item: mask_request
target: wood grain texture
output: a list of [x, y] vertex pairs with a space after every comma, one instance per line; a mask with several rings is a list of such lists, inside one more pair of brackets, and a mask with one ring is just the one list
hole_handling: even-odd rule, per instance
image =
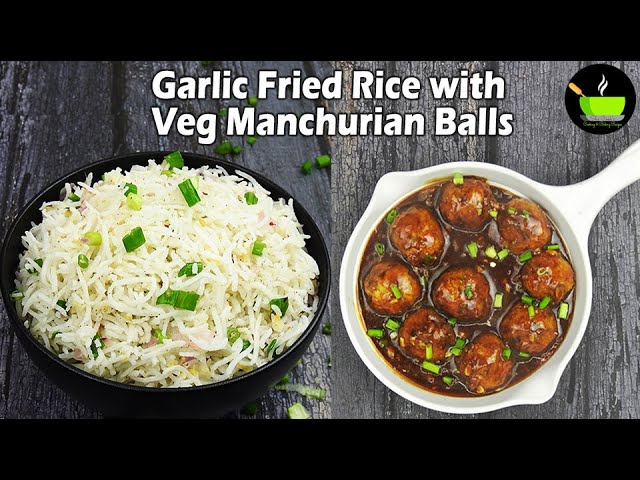
[[[195, 137], [182, 137], [173, 131], [166, 138], [157, 135], [150, 110], [150, 106], [175, 104], [192, 113], [216, 112], [224, 106], [214, 100], [203, 100], [165, 103], [156, 99], [151, 92], [151, 80], [156, 72], [163, 69], [174, 69], [178, 76], [185, 74], [204, 76], [214, 68], [230, 68], [237, 74], [247, 75], [254, 84], [259, 68], [276, 68], [285, 73], [299, 68], [307, 75], [324, 75], [328, 70], [329, 64], [304, 62], [273, 65], [265, 63], [224, 63], [205, 68], [198, 62], [37, 62], [6, 62], [0, 64], [0, 225], [4, 231], [21, 206], [47, 184], [73, 169], [98, 159], [134, 151], [177, 149], [212, 155], [214, 147], [200, 145]], [[306, 178], [299, 173], [300, 165], [306, 160], [327, 152], [330, 145], [324, 138], [308, 137], [261, 137], [252, 148], [241, 138], [229, 139], [243, 146], [243, 153], [232, 159], [271, 178], [292, 194], [313, 216], [330, 246], [330, 171], [316, 171]], [[9, 330], [6, 312], [2, 309], [0, 319], [0, 418], [97, 418], [99, 413], [77, 402], [49, 382], [34, 366]], [[300, 400], [316, 419], [330, 417], [329, 358], [331, 337], [319, 334], [300, 365], [292, 373], [292, 381], [327, 389], [329, 398], [324, 402], [302, 398], [297, 395], [271, 391], [259, 400], [258, 418], [282, 418], [286, 416], [286, 406]], [[257, 108], [262, 111], [309, 111], [314, 107], [311, 101], [276, 101], [272, 98], [260, 102]], [[328, 308], [323, 321], [330, 321], [332, 308]], [[244, 416], [237, 410], [228, 417]]]
[[[333, 264], [337, 272], [348, 237], [364, 211], [378, 179], [386, 172], [421, 168], [456, 160], [484, 161], [506, 166], [543, 183], [562, 185], [584, 180], [601, 170], [634, 140], [640, 138], [640, 119], [638, 111], [623, 129], [608, 135], [591, 135], [577, 128], [565, 113], [564, 96], [566, 85], [575, 72], [587, 64], [576, 62], [498, 62], [494, 63], [430, 62], [391, 63], [377, 62], [342, 62], [336, 65], [348, 74], [354, 69], [385, 69], [387, 74], [416, 75], [425, 83], [427, 77], [456, 74], [462, 68], [472, 71], [491, 69], [507, 81], [507, 94], [504, 100], [487, 104], [497, 104], [502, 112], [513, 112], [516, 121], [514, 133], [508, 137], [434, 137], [431, 125], [426, 136], [418, 137], [348, 137], [335, 139], [332, 182]], [[640, 268], [638, 250], [640, 231], [640, 184], [635, 184], [614, 197], [598, 216], [590, 235], [589, 249], [593, 270], [593, 307], [587, 331], [581, 345], [564, 374], [555, 396], [543, 405], [514, 407], [476, 417], [488, 418], [637, 418], [640, 414], [640, 400], [638, 396], [640, 304]], [[360, 360], [351, 345], [341, 322], [336, 321], [334, 330], [332, 383], [333, 393], [332, 413], [334, 418], [447, 418], [452, 416], [419, 407], [393, 393], [376, 380]], [[432, 118], [435, 106], [448, 104], [463, 112], [486, 104], [471, 100], [437, 101], [423, 94], [419, 100], [375, 101], [387, 111], [423, 111]], [[372, 101], [355, 101], [344, 98], [336, 103], [336, 111], [372, 111]], [[628, 74], [636, 87], [640, 87], [640, 63], [613, 63]], [[339, 308], [338, 295], [332, 298], [334, 311]], [[333, 290], [338, 291], [338, 276], [334, 274]]]

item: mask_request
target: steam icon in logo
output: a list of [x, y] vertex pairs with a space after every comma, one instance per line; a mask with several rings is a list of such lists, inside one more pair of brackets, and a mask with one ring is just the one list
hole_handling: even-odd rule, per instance
[[631, 82], [624, 72], [610, 65], [604, 64], [598, 64], [589, 66], [581, 70], [571, 79], [566, 90], [565, 103], [568, 113], [574, 123], [582, 129], [591, 133], [601, 134], [610, 133], [616, 131], [624, 126], [631, 116], [635, 108], [635, 90]]

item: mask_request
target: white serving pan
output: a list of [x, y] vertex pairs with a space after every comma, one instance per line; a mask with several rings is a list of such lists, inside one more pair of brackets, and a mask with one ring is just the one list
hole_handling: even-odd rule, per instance
[[[636, 141], [602, 172], [583, 182], [568, 186], [551, 186], [539, 183], [509, 169], [491, 164], [475, 162], [454, 162], [414, 171], [388, 173], [379, 180], [367, 208], [355, 228], [345, 249], [340, 272], [340, 300], [343, 319], [350, 339], [361, 359], [380, 381], [399, 395], [421, 406], [448, 413], [467, 414], [486, 412], [520, 404], [538, 404], [548, 401], [554, 394], [562, 374], [577, 348], [585, 332], [590, 313], [592, 298], [592, 276], [588, 253], [588, 237], [593, 222], [598, 213], [611, 197], [630, 184], [640, 179], [640, 141]], [[358, 273], [363, 250], [372, 231], [391, 208], [410, 193], [435, 180], [452, 175], [456, 172], [487, 178], [490, 183], [531, 199], [546, 209], [566, 244], [576, 273], [575, 303], [572, 322], [565, 339], [552, 357], [539, 369], [520, 383], [493, 394], [475, 397], [453, 397], [437, 394], [418, 387], [394, 372], [379, 354], [364, 329], [357, 303]]]

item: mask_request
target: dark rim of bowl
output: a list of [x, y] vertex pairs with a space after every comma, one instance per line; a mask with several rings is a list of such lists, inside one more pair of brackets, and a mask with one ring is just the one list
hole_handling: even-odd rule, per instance
[[[316, 234], [320, 242], [322, 253], [327, 265], [327, 278], [318, 280], [319, 287], [321, 281], [326, 281], [326, 291], [319, 299], [316, 313], [303, 333], [283, 354], [250, 372], [225, 380], [198, 386], [167, 388], [142, 386], [118, 382], [89, 373], [61, 359], [38, 341], [24, 325], [9, 297], [9, 291], [13, 286], [0, 284], [5, 308], [14, 327], [19, 329], [41, 353], [62, 367], [91, 381], [95, 381], [113, 387], [145, 393], [158, 392], [174, 393], [179, 392], [190, 392], [221, 387], [249, 379], [283, 360], [300, 346], [308, 336], [312, 335], [324, 312], [329, 297], [331, 272], [330, 259], [325, 241], [316, 223], [303, 206], [287, 191], [262, 175], [246, 167], [223, 160], [196, 153], [181, 152], [187, 161], [189, 156], [213, 164], [210, 166], [221, 166], [230, 174], [236, 169], [251, 176], [272, 194], [273, 190], [279, 190], [287, 197], [293, 199], [298, 209], [311, 220], [311, 224], [303, 225], [304, 230], [308, 228], [313, 232], [305, 231], [306, 235]], [[38, 202], [42, 203], [39, 199], [56, 184], [76, 175], [90, 172], [105, 163], [129, 160], [140, 157], [139, 162], [155, 159], [168, 155], [172, 151], [148, 151], [116, 156], [99, 160], [78, 168], [60, 177], [41, 190], [23, 207], [21, 212], [12, 221], [3, 242], [0, 258], [4, 259], [7, 255], [6, 250], [10, 239], [16, 234], [15, 229], [21, 218]], [[20, 237], [25, 232], [20, 232]]]

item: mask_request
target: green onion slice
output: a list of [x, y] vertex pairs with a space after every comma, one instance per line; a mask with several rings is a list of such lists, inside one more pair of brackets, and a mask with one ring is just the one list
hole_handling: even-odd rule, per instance
[[289, 419], [308, 419], [312, 417], [306, 409], [305, 409], [303, 405], [297, 402], [287, 408], [289, 409], [287, 411]]
[[169, 339], [169, 336], [164, 334], [161, 328], [154, 328], [152, 331], [152, 336], [156, 338], [159, 344], [163, 344], [165, 339]]
[[560, 245], [558, 244], [549, 244], [551, 245], [547, 245], [546, 250], [558, 250], [560, 249]]
[[382, 338], [384, 335], [384, 333], [382, 329], [368, 329], [367, 333], [368, 335], [369, 336], [373, 338]]
[[127, 195], [126, 204], [127, 207], [132, 210], [137, 211], [141, 210], [142, 206], [142, 197], [139, 195], [135, 193], [131, 193]]
[[201, 199], [198, 193], [191, 180], [192, 179], [187, 179], [179, 184], [178, 186], [185, 200], [190, 208], [202, 200]]
[[451, 386], [454, 382], [454, 378], [449, 376], [443, 376], [442, 378], [443, 382], [449, 386]]
[[464, 176], [460, 173], [455, 172], [453, 176], [453, 183], [456, 185], [463, 185], [464, 181]]
[[182, 156], [180, 151], [175, 151], [164, 157], [164, 159], [168, 164], [170, 169], [176, 168], [180, 168], [184, 167], [184, 160]]
[[515, 215], [517, 213], [516, 209], [512, 207], [508, 207], [507, 212], [511, 215]]
[[164, 175], [168, 177], [172, 177], [174, 174], [174, 172], [170, 170], [163, 170], [159, 173], [162, 175]]
[[530, 296], [526, 294], [523, 294], [521, 297], [521, 301], [526, 304], [529, 305], [533, 305], [534, 299]]
[[135, 184], [129, 183], [125, 183], [125, 185], [124, 196], [127, 197], [130, 193], [137, 194], [138, 192], [138, 188]]
[[466, 343], [466, 342], [463, 338], [457, 337], [456, 340], [454, 347], [455, 348], [463, 349]]
[[71, 193], [68, 197], [68, 199], [74, 202], [77, 202], [81, 200], [81, 197], [74, 193]]
[[422, 368], [427, 371], [435, 374], [438, 375], [440, 374], [441, 367], [438, 365], [431, 362], [425, 360], [425, 361], [422, 362]]
[[549, 304], [551, 300], [552, 299], [548, 296], [546, 296], [540, 301], [539, 306], [539, 308], [542, 309], [546, 308]]
[[201, 262], [188, 262], [179, 270], [178, 277], [185, 276], [191, 277], [196, 275], [202, 272], [204, 267]]
[[457, 356], [461, 355], [462, 351], [462, 349], [457, 347], [451, 347], [449, 351], [452, 355]]
[[247, 101], [248, 105], [254, 107], [256, 106], [258, 102], [258, 98], [254, 96], [252, 97], [248, 97]]
[[521, 351], [521, 352], [518, 353], [518, 357], [519, 356], [522, 358], [530, 358], [531, 355], [529, 353]]
[[237, 340], [240, 338], [240, 334], [239, 330], [235, 327], [231, 327], [227, 329], [227, 339], [232, 346], [235, 342]]
[[511, 355], [511, 350], [509, 347], [505, 347], [502, 352], [502, 356], [505, 360], [509, 360]]
[[177, 291], [176, 301], [174, 305], [176, 308], [191, 311], [195, 311], [196, 305], [200, 297], [200, 295], [194, 292], [182, 291]]
[[255, 241], [252, 247], [252, 254], [257, 256], [261, 256], [263, 255], [263, 251], [266, 246], [266, 244], [262, 242], [258, 241]]
[[469, 299], [473, 298], [473, 295], [472, 286], [468, 284], [468, 285], [465, 286], [464, 293], [468, 300]]
[[301, 172], [306, 175], [309, 175], [312, 169], [313, 164], [312, 161], [308, 160], [304, 162], [301, 167]]
[[425, 349], [426, 351], [426, 360], [431, 360], [433, 356], [433, 347], [431, 343], [430, 343], [428, 344], [427, 344]]
[[497, 309], [501, 309], [503, 306], [503, 294], [501, 293], [496, 293], [494, 299], [493, 307]]
[[521, 263], [523, 263], [529, 260], [533, 257], [533, 255], [531, 251], [527, 251], [520, 255], [519, 258], [518, 258]]
[[400, 326], [400, 324], [394, 320], [390, 318], [388, 318], [385, 323], [385, 327], [393, 331], [398, 330]]
[[315, 159], [315, 164], [318, 169], [329, 167], [332, 163], [331, 157], [328, 155], [320, 155], [322, 156], [317, 156]]
[[243, 339], [243, 344], [241, 352], [246, 350], [251, 346], [251, 342], [245, 339]]
[[265, 352], [267, 356], [274, 350], [277, 344], [277, 339], [273, 339], [269, 344], [266, 349]]
[[457, 319], [453, 317], [449, 317], [451, 318], [448, 318], [448, 322], [451, 326], [455, 326], [457, 322]]
[[243, 195], [245, 200], [248, 205], [254, 205], [258, 203], [258, 198], [255, 194], [254, 192], [247, 192]]
[[394, 221], [397, 216], [397, 210], [393, 209], [388, 213], [388, 214], [385, 219], [386, 223], [390, 224]]
[[402, 298], [402, 293], [398, 287], [397, 284], [391, 284], [390, 288], [392, 292], [396, 299], [398, 299]]
[[102, 242], [102, 237], [100, 233], [94, 231], [90, 231], [85, 233], [83, 238], [81, 240], [82, 243], [85, 243], [90, 246], [100, 246]]
[[489, 210], [489, 215], [494, 219], [498, 217], [498, 210], [494, 208], [494, 209]]
[[467, 249], [471, 258], [476, 258], [478, 253], [478, 247], [476, 243], [474, 242], [470, 242], [472, 243], [467, 244]]
[[278, 307], [281, 313], [281, 316], [284, 316], [288, 309], [289, 304], [288, 299], [288, 297], [282, 297], [284, 298], [280, 298], [272, 299], [269, 303], [269, 307], [274, 306]]
[[506, 248], [504, 248], [500, 251], [499, 251], [497, 255], [499, 260], [502, 260], [508, 256], [509, 252], [510, 251]]
[[487, 247], [484, 252], [487, 257], [494, 259], [497, 257], [497, 252], [494, 246], [491, 245]]
[[559, 307], [558, 313], [558, 317], [561, 319], [565, 319], [568, 317], [569, 307], [568, 303], [562, 302]]
[[426, 284], [426, 279], [424, 275], [421, 275], [419, 278], [420, 283], [423, 288]]
[[528, 310], [528, 314], [530, 318], [536, 317], [535, 316], [535, 307], [533, 305], [529, 305]]
[[247, 144], [251, 145], [252, 146], [257, 142], [257, 138], [253, 136], [248, 136], [246, 140]]
[[122, 241], [124, 246], [127, 253], [129, 253], [135, 250], [147, 242], [146, 241], [143, 231], [141, 227], [135, 227], [131, 232], [123, 237]]
[[323, 324], [322, 329], [322, 333], [325, 335], [331, 335], [332, 333], [332, 323], [328, 322], [327, 322]]
[[377, 252], [380, 256], [384, 255], [385, 251], [385, 246], [381, 243], [379, 242], [375, 244], [376, 253]]
[[324, 389], [316, 388], [312, 388], [301, 384], [289, 383], [279, 383], [274, 386], [274, 390], [283, 391], [294, 392], [306, 397], [311, 398], [322, 401], [326, 399], [326, 392]]
[[98, 333], [96, 333], [92, 340], [90, 348], [94, 358], [98, 358], [98, 349], [102, 349], [105, 345], [102, 339]]
[[24, 293], [18, 290], [13, 290], [15, 291], [11, 292], [9, 296], [11, 301], [17, 302], [18, 301], [24, 298]]

